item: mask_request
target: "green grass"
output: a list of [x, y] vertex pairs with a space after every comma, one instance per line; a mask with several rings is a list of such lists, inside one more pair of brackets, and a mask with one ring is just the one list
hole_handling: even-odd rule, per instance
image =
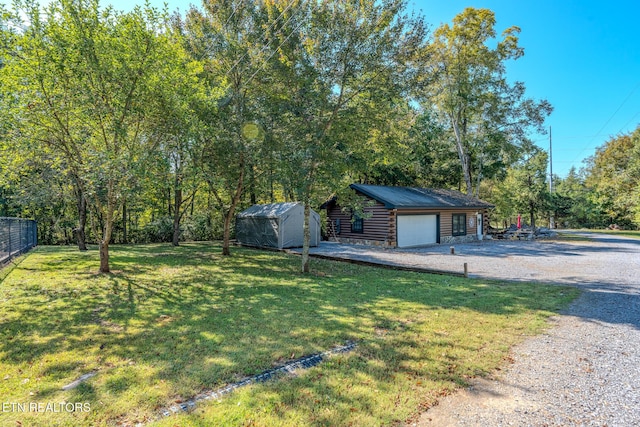
[[582, 235], [578, 235], [564, 232], [560, 231], [557, 237], [553, 240], [560, 241], [567, 241], [586, 242], [593, 241], [593, 239], [589, 237]]
[[629, 237], [633, 238], [640, 239], [640, 231], [636, 230], [603, 230], [589, 229], [591, 230], [586, 230], [591, 233], [608, 234], [612, 235]]
[[[193, 413], [170, 417], [155, 424], [165, 426], [251, 425], [278, 426], [321, 425], [389, 425], [408, 420], [446, 393], [467, 383], [469, 378], [487, 375], [506, 362], [511, 345], [546, 328], [546, 318], [566, 306], [579, 292], [567, 287], [485, 281], [394, 271], [314, 259], [310, 276], [298, 273], [300, 258], [280, 253], [236, 248], [233, 257], [221, 257], [218, 244], [196, 243], [174, 248], [166, 245], [112, 246], [112, 275], [97, 274], [98, 251], [83, 252], [63, 247], [40, 247], [15, 266], [0, 285], [0, 394], [4, 403], [89, 402], [90, 412], [54, 413], [0, 412], [0, 425], [119, 425], [130, 425], [155, 415], [160, 408], [307, 354], [316, 353], [355, 339], [359, 345], [353, 352], [337, 356], [294, 377], [249, 386], [220, 400], [201, 405]], [[98, 373], [73, 390], [63, 391], [62, 386], [93, 370]]]

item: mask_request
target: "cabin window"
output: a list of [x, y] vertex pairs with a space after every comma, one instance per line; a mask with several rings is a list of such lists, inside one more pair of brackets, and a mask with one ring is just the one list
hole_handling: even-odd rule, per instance
[[363, 220], [359, 215], [355, 214], [352, 216], [351, 225], [351, 232], [354, 233], [362, 233], [364, 232], [363, 227]]
[[462, 213], [463, 214], [452, 214], [452, 236], [462, 236], [466, 235], [466, 214]]

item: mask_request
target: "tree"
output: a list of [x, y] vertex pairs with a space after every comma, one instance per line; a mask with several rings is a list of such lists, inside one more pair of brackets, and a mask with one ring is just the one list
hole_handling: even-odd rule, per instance
[[[6, 66], [0, 71], [3, 90], [20, 99], [14, 109], [14, 123], [18, 123], [11, 138], [21, 141], [35, 156], [43, 145], [63, 157], [70, 173], [78, 178], [78, 186], [102, 223], [100, 243], [100, 272], [109, 272], [109, 245], [119, 210], [146, 153], [153, 151], [154, 142], [143, 131], [154, 96], [154, 84], [163, 78], [163, 72], [176, 56], [176, 45], [171, 43], [164, 16], [152, 8], [136, 8], [130, 13], [115, 12], [112, 8], [101, 9], [97, 0], [58, 0], [49, 4], [44, 13], [35, 2], [30, 1], [16, 3], [15, 16], [26, 16], [26, 28], [16, 36], [16, 41], [8, 53]], [[15, 27], [24, 26], [15, 18]]]
[[330, 194], [343, 177], [351, 154], [357, 152], [364, 153], [373, 133], [387, 130], [390, 117], [381, 117], [377, 112], [396, 108], [396, 99], [402, 109], [408, 63], [412, 55], [425, 40], [425, 30], [422, 21], [409, 19], [402, 14], [406, 3], [399, 1], [366, 1], [345, 0], [332, 2], [294, 2], [295, 6], [287, 9], [285, 2], [269, 2], [275, 10], [273, 14], [282, 13], [288, 21], [284, 31], [274, 31], [269, 37], [274, 39], [276, 60], [269, 63], [272, 105], [281, 118], [279, 126], [273, 130], [274, 137], [286, 148], [282, 155], [283, 167], [293, 186], [296, 198], [305, 205], [304, 242], [302, 254], [302, 272], [309, 272], [309, 221], [311, 204]]
[[531, 129], [543, 132], [542, 126], [545, 118], [553, 109], [546, 100], [537, 102], [525, 97], [525, 86], [521, 81], [510, 85], [506, 78], [505, 61], [516, 60], [525, 52], [518, 44], [519, 27], [510, 27], [503, 32], [503, 39], [491, 46], [496, 35], [494, 13], [487, 9], [467, 8], [453, 19], [453, 25], [444, 24], [434, 32], [433, 41], [424, 53], [425, 76], [423, 85], [418, 85], [418, 98], [425, 104], [433, 103], [453, 137], [463, 175], [466, 190], [468, 195], [478, 194], [481, 179], [503, 169], [517, 158], [517, 148], [526, 142], [527, 133]]
[[[179, 56], [169, 63], [165, 64], [161, 80], [156, 82], [151, 113], [144, 132], [157, 143], [156, 158], [149, 164], [154, 172], [155, 184], [163, 189], [169, 188], [169, 193], [168, 214], [172, 216], [172, 245], [178, 246], [181, 234], [181, 223], [190, 206], [194, 203], [196, 194], [201, 187], [201, 169], [197, 167], [197, 153], [199, 149], [197, 135], [199, 124], [196, 111], [207, 97], [204, 80], [199, 77], [203, 72], [202, 63], [192, 58], [185, 49], [175, 49], [175, 54]], [[174, 16], [172, 22], [171, 43], [177, 47], [186, 43], [182, 31], [182, 23], [178, 16]]]
[[259, 154], [263, 133], [257, 123], [261, 96], [259, 81], [253, 78], [263, 61], [264, 27], [278, 24], [264, 15], [263, 2], [243, 2], [235, 3], [223, 0], [209, 0], [204, 3], [204, 13], [192, 7], [188, 14], [183, 27], [191, 54], [205, 64], [205, 72], [201, 75], [213, 95], [199, 105], [198, 112], [200, 121], [198, 135], [200, 148], [197, 161], [210, 192], [214, 197], [223, 216], [223, 255], [230, 255], [230, 235], [235, 213], [244, 192], [247, 178]]
[[640, 203], [640, 198], [638, 192], [638, 187], [640, 183], [640, 127], [633, 133], [619, 135], [610, 139], [602, 146], [597, 149], [595, 155], [587, 161], [587, 169], [586, 186], [593, 190], [592, 198], [604, 215], [604, 221], [609, 224], [614, 223], [624, 226], [629, 226], [635, 222]]
[[535, 230], [537, 215], [545, 213], [548, 209], [550, 196], [546, 176], [548, 157], [547, 153], [535, 146], [528, 145], [524, 158], [508, 170], [505, 180], [498, 186], [497, 208], [505, 217], [511, 217], [521, 212], [529, 213], [531, 227]]
[[586, 186], [585, 179], [585, 170], [583, 169], [578, 172], [573, 166], [565, 178], [554, 177], [554, 192], [552, 195], [552, 204], [555, 217], [560, 224], [569, 227], [589, 227], [600, 226], [603, 220], [600, 211], [595, 203], [593, 203], [592, 191]]

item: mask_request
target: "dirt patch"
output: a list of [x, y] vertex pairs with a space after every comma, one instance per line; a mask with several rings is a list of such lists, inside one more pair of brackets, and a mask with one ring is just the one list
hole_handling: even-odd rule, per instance
[[531, 404], [518, 397], [522, 391], [517, 386], [500, 381], [478, 378], [471, 381], [470, 386], [440, 400], [438, 404], [422, 414], [414, 426], [425, 427], [446, 427], [462, 425], [464, 416], [472, 406], [479, 407], [488, 412], [501, 413], [525, 412], [532, 409]]

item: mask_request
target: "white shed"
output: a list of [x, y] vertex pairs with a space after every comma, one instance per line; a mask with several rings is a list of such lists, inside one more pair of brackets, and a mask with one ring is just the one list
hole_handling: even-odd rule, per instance
[[[236, 239], [241, 244], [251, 246], [281, 248], [303, 247], [304, 206], [299, 203], [288, 202], [262, 205], [254, 205], [240, 213], [236, 217]], [[320, 215], [311, 209], [310, 228], [311, 235], [310, 246], [317, 246], [321, 239]]]

